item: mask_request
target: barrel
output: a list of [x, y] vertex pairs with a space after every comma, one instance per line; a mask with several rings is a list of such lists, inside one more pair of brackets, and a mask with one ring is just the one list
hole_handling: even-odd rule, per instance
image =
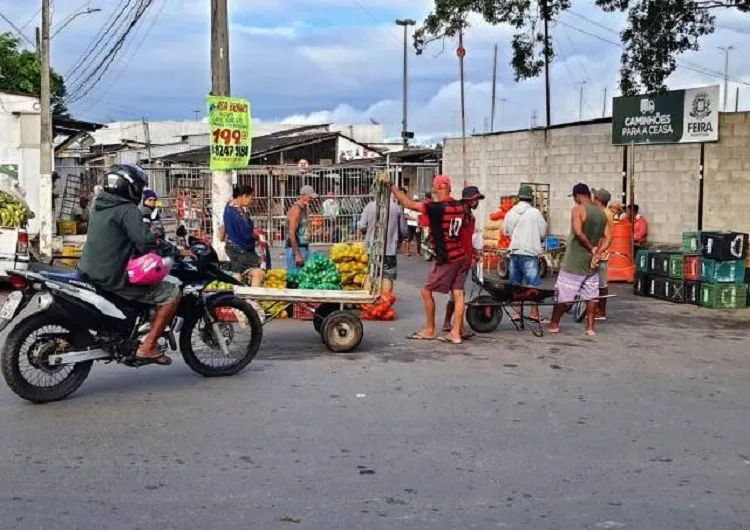
[[635, 266], [632, 251], [632, 234], [631, 223], [626, 219], [615, 222], [612, 237], [612, 242], [610, 248], [610, 256], [608, 264], [608, 280], [611, 282], [633, 282], [635, 273]]

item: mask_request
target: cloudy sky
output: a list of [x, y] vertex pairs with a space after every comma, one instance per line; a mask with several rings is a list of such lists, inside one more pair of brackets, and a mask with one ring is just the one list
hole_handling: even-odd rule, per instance
[[[424, 19], [432, 0], [230, 0], [232, 95], [251, 99], [254, 118], [266, 121], [368, 123], [371, 117], [384, 125], [389, 136], [400, 134], [403, 30], [392, 22], [397, 18]], [[55, 0], [53, 18], [53, 67], [64, 75], [76, 101], [70, 105], [76, 117], [101, 122], [140, 119], [194, 119], [196, 110], [205, 108], [204, 99], [210, 87], [209, 50], [209, 0], [156, 0], [130, 36], [116, 62], [88, 94], [75, 88], [86, 79], [96, 53], [88, 51], [105, 22], [125, 0]], [[601, 13], [592, 6], [594, 0], [574, 0], [573, 12], [564, 15], [551, 31], [559, 53], [551, 72], [553, 122], [558, 123], [602, 116], [605, 87], [611, 96], [617, 89], [619, 54], [617, 33], [623, 21], [621, 16]], [[488, 125], [491, 105], [491, 80], [493, 45], [499, 46], [496, 130], [528, 127], [535, 112], [541, 125], [544, 113], [543, 80], [514, 83], [509, 67], [509, 29], [477, 23], [465, 36], [467, 131], [483, 132]], [[423, 139], [460, 135], [460, 107], [456, 42], [434, 43], [423, 56], [415, 56], [410, 45], [410, 129]], [[750, 42], [750, 16], [727, 12], [720, 17], [718, 33], [703, 40], [701, 52], [682, 57], [682, 65], [670, 83], [673, 88], [722, 83], [724, 55], [717, 47], [733, 45], [739, 49], [731, 53], [731, 78], [730, 107], [734, 107], [735, 87], [740, 87], [740, 108], [750, 109], [750, 56], [742, 51]], [[38, 1], [0, 0], [0, 11], [33, 41], [33, 27], [38, 24]], [[103, 11], [80, 17], [61, 28], [68, 16], [89, 6]], [[585, 82], [583, 108], [579, 109], [580, 83]], [[11, 28], [0, 20], [0, 32]]]

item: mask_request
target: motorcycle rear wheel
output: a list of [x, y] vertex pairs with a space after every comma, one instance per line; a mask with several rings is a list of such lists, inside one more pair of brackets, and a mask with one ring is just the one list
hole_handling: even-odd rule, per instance
[[[206, 377], [230, 376], [239, 372], [252, 362], [259, 350], [262, 341], [263, 327], [259, 316], [249, 303], [239, 297], [225, 297], [217, 301], [208, 308], [213, 318], [217, 318], [217, 312], [224, 308], [240, 312], [243, 318], [239, 318], [235, 313], [230, 313], [248, 325], [251, 336], [246, 348], [237, 356], [231, 355], [236, 362], [227, 365], [217, 366], [211, 366], [199, 358], [193, 347], [193, 335], [197, 331], [200, 339], [212, 352], [211, 358], [214, 359], [214, 352], [219, 349], [211, 330], [206, 324], [206, 317], [203, 313], [187, 319], [180, 333], [179, 344], [184, 361], [195, 372]], [[225, 321], [220, 323], [222, 334], [231, 344], [239, 334], [234, 329], [233, 322], [218, 318]], [[218, 356], [222, 355], [219, 350]]]
[[[37, 352], [39, 356], [33, 360], [38, 366], [33, 366], [31, 358], [32, 352], [23, 352], [24, 344], [36, 333], [45, 328], [59, 328], [66, 331], [52, 331], [55, 335], [68, 333], [71, 337], [70, 343], [78, 347], [85, 347], [74, 339], [72, 331], [45, 313], [36, 313], [20, 322], [9, 334], [1, 353], [1, 367], [3, 376], [10, 389], [18, 396], [33, 403], [46, 403], [62, 400], [77, 390], [89, 375], [93, 361], [82, 362], [72, 366], [54, 367], [45, 364], [42, 357], [47, 356], [54, 351], [54, 345], [39, 342], [39, 350], [51, 349], [43, 353]], [[21, 359], [26, 359], [32, 369], [36, 372], [47, 375], [67, 373], [60, 381], [52, 385], [41, 385], [35, 384], [26, 378], [21, 368]], [[33, 342], [29, 348], [37, 347], [37, 342]]]

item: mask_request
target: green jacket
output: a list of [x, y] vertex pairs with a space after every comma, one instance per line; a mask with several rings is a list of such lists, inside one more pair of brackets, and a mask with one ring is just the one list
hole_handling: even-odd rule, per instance
[[77, 268], [92, 282], [109, 291], [116, 291], [127, 285], [126, 265], [130, 258], [158, 250], [160, 255], [177, 258], [180, 254], [179, 249], [150, 231], [149, 226], [143, 222], [143, 217], [137, 205], [123, 198], [103, 191], [96, 197], [92, 213], [90, 217], [86, 242]]

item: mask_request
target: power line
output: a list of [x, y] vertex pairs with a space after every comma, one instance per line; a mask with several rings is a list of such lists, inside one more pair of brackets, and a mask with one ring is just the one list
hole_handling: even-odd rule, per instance
[[587, 79], [592, 79], [592, 78], [587, 70], [583, 61], [581, 58], [581, 54], [578, 51], [569, 33], [564, 26], [563, 30], [566, 37], [570, 43], [572, 49], [574, 54], [578, 61]]
[[[125, 71], [126, 71], [133, 59], [138, 53], [163, 11], [167, 4], [167, 0], [163, 0], [161, 5], [155, 15], [150, 24], [141, 38], [133, 53], [129, 55], [125, 65], [121, 68], [117, 74], [112, 80], [107, 89], [102, 92], [99, 96], [91, 105], [97, 105], [104, 95], [106, 95], [117, 82]], [[135, 42], [132, 39], [128, 45], [128, 49], [131, 42]]]
[[[353, 0], [354, 3], [364, 12], [372, 19], [377, 23], [385, 25], [386, 24], [382, 21], [359, 0]], [[398, 37], [386, 26], [386, 30], [389, 35], [400, 44], [404, 44], [403, 43], [402, 39]]]
[[[691, 71], [716, 78], [724, 79], [724, 75], [718, 72], [709, 70], [701, 66], [687, 66], [677, 61], [676, 68]], [[602, 36], [591, 33], [587, 31], [570, 25], [559, 20], [558, 23], [573, 30], [618, 47], [624, 49], [622, 43], [613, 41]], [[730, 79], [732, 82], [750, 86], [750, 83], [735, 79]]]
[[91, 55], [102, 41], [108, 32], [114, 28], [114, 24], [124, 12], [127, 7], [131, 4], [132, 0], [120, 0], [119, 6], [122, 8], [118, 11], [118, 7], [115, 8], [96, 34], [89, 43], [79, 57], [74, 63], [73, 67], [65, 73], [65, 78], [69, 79], [85, 64], [87, 60], [91, 58]]
[[35, 45], [11, 20], [1, 13], [0, 14], [0, 18], [6, 21], [17, 34], [24, 40], [34, 48], [35, 48]]
[[117, 57], [126, 39], [133, 29], [152, 5], [154, 0], [143, 0], [137, 5], [137, 10], [124, 32], [92, 71], [88, 77], [77, 85], [73, 90], [82, 92], [67, 100], [70, 103], [78, 101], [87, 95], [101, 80]]

